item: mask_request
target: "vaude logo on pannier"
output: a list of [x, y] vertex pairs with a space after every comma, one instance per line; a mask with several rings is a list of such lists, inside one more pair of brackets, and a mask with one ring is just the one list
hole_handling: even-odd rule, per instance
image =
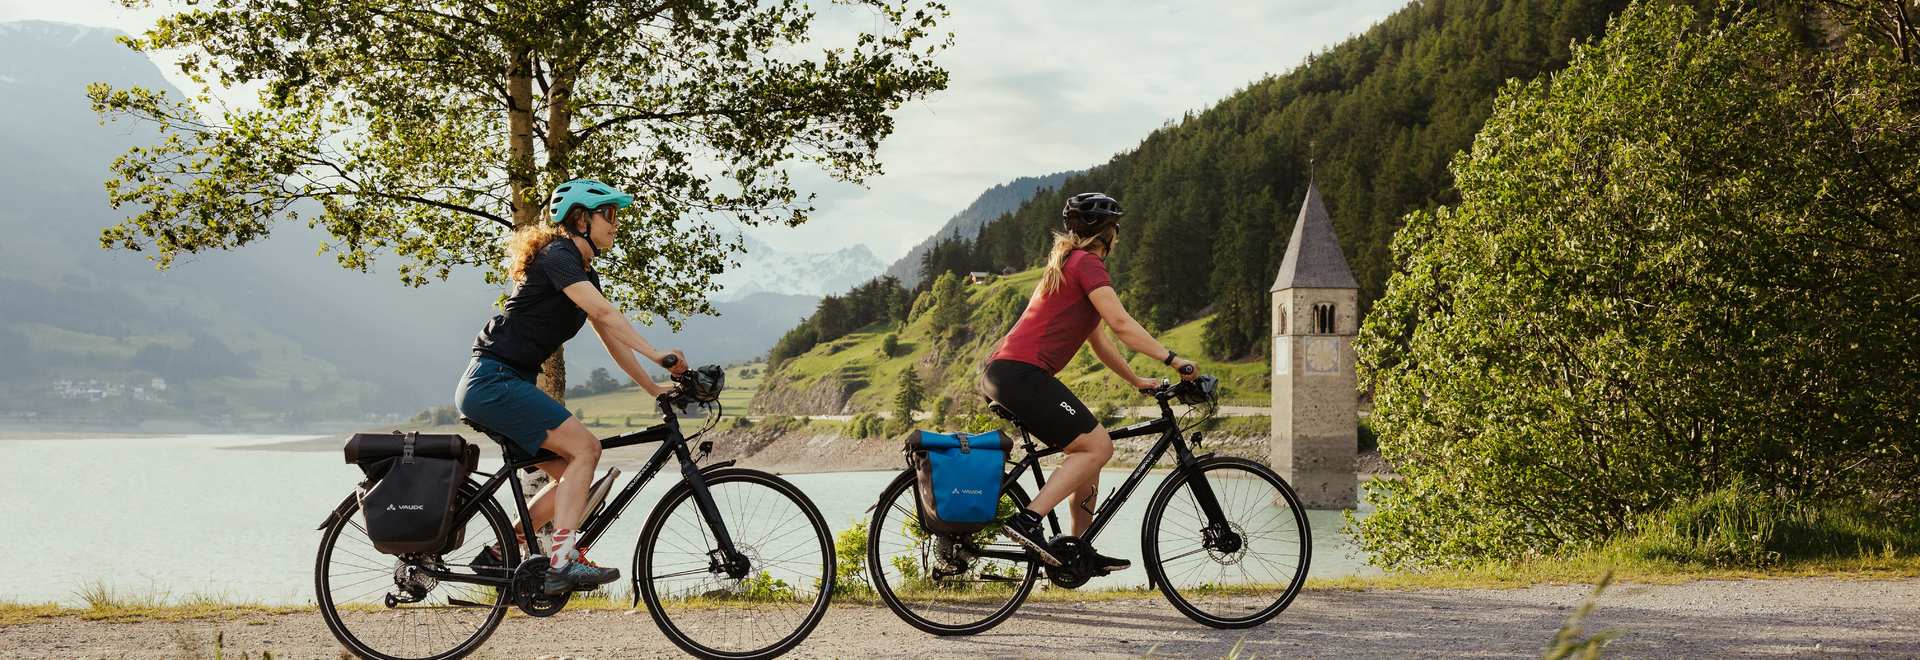
[[980, 489], [970, 489], [954, 488], [950, 494], [959, 495], [957, 494], [978, 495], [983, 495], [984, 491]]
[[422, 511], [425, 509], [424, 505], [415, 504], [413, 505], [401, 505], [397, 506], [390, 503], [385, 510], [389, 511], [402, 510], [411, 510]]

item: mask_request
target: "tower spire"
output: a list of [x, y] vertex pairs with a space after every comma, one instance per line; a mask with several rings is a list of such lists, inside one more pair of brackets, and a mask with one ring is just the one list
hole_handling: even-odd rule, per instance
[[1340, 248], [1332, 223], [1317, 187], [1317, 183], [1311, 180], [1277, 276], [1271, 291], [1293, 288], [1334, 288], [1357, 289], [1357, 284]]

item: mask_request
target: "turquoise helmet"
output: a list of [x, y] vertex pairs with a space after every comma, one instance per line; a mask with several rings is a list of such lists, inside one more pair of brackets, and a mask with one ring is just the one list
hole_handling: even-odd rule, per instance
[[552, 222], [561, 223], [569, 210], [578, 205], [591, 209], [611, 204], [623, 209], [631, 206], [634, 197], [600, 181], [589, 179], [575, 179], [557, 186], [550, 198], [550, 217]]

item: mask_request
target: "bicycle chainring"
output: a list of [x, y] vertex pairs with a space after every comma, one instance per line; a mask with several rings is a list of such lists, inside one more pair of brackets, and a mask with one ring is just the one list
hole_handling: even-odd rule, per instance
[[1092, 553], [1090, 548], [1083, 540], [1071, 535], [1062, 535], [1054, 538], [1050, 543], [1050, 548], [1054, 555], [1063, 562], [1061, 566], [1045, 566], [1049, 579], [1055, 586], [1068, 589], [1073, 589], [1083, 585], [1096, 574], [1092, 566]]
[[542, 584], [550, 566], [548, 558], [543, 556], [533, 556], [522, 561], [513, 571], [515, 606], [523, 612], [533, 617], [549, 617], [560, 612], [570, 599], [571, 593], [563, 594], [559, 596], [548, 596], [543, 592]]

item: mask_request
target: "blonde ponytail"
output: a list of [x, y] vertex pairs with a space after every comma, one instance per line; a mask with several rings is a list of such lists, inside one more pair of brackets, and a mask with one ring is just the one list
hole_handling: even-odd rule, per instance
[[1057, 291], [1064, 280], [1063, 270], [1065, 260], [1070, 252], [1077, 249], [1093, 251], [1096, 246], [1103, 246], [1099, 251], [1103, 257], [1110, 252], [1113, 241], [1117, 234], [1116, 228], [1108, 227], [1104, 232], [1093, 236], [1082, 236], [1069, 232], [1055, 232], [1053, 244], [1039, 286], [1040, 295], [1050, 295]]

